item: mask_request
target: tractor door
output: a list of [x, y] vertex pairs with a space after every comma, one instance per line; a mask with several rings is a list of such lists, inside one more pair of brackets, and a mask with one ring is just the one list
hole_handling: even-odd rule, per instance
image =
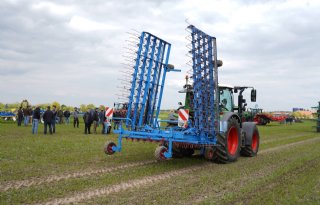
[[233, 112], [234, 110], [234, 104], [232, 88], [224, 87], [219, 87], [220, 96], [220, 100], [219, 105], [221, 114], [222, 113], [229, 112]]

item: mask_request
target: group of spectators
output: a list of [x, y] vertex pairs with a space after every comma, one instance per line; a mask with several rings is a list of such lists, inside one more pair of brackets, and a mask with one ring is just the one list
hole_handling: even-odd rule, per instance
[[[18, 126], [21, 126], [22, 121], [24, 121], [24, 125], [28, 126], [30, 119], [32, 119], [32, 134], [38, 134], [38, 127], [39, 123], [43, 118], [44, 128], [44, 134], [48, 134], [47, 133], [49, 127], [49, 133], [51, 134], [55, 133], [56, 129], [56, 123], [63, 124], [61, 123], [69, 124], [71, 114], [73, 117], [73, 124], [74, 128], [79, 128], [79, 113], [80, 115], [79, 109], [75, 107], [72, 113], [68, 110], [64, 111], [57, 109], [54, 104], [51, 109], [49, 105], [46, 110], [42, 113], [39, 107], [35, 107], [33, 111], [30, 105], [23, 109], [20, 106], [17, 115]], [[93, 133], [97, 134], [97, 127], [102, 126], [101, 134], [109, 134], [111, 129], [111, 119], [106, 118], [104, 109], [99, 110], [97, 107], [95, 110], [91, 109], [88, 109], [83, 116], [83, 118], [85, 125], [85, 129], [84, 134], [91, 134], [91, 126], [93, 123]]]
[[86, 113], [83, 116], [84, 121], [85, 125], [85, 134], [91, 134], [91, 126], [93, 123], [93, 133], [96, 134], [97, 134], [97, 127], [98, 127], [100, 123], [102, 127], [101, 133], [103, 134], [107, 134], [110, 133], [111, 127], [111, 119], [108, 119], [105, 115], [105, 113], [104, 109], [99, 110], [98, 108], [95, 108], [95, 110], [88, 109]]
[[28, 105], [26, 108], [22, 109], [22, 107], [20, 107], [17, 114], [17, 118], [18, 126], [21, 126], [23, 120], [24, 123], [24, 126], [27, 126], [29, 123], [31, 116], [32, 118], [33, 111], [31, 107], [31, 106]]

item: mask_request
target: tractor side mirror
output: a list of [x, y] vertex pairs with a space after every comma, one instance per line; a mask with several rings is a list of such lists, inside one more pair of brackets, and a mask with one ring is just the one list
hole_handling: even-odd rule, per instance
[[256, 102], [256, 95], [257, 93], [255, 89], [252, 89], [251, 92], [251, 100], [252, 102]]

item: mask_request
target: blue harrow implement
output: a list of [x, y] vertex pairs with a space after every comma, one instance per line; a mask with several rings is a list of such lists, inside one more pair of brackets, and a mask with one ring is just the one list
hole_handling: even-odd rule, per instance
[[235, 161], [242, 151], [243, 155], [254, 156], [258, 152], [259, 138], [259, 134], [254, 124], [243, 125], [240, 118], [237, 113], [231, 112], [225, 113], [222, 117], [220, 114], [217, 55], [216, 38], [205, 33], [192, 25], [186, 28], [190, 33], [189, 38], [191, 42], [189, 46], [192, 65], [193, 93], [194, 116], [188, 122], [188, 127], [178, 127], [162, 128], [158, 120], [165, 83], [167, 73], [174, 71], [181, 71], [175, 69], [172, 65], [168, 64], [170, 55], [171, 44], [164, 40], [154, 35], [147, 32], [142, 32], [138, 39], [138, 45], [135, 51], [135, 56], [131, 67], [130, 86], [128, 98], [128, 108], [125, 118], [113, 118], [122, 122], [119, 128], [113, 132], [119, 134], [117, 144], [113, 142], [107, 142], [104, 149], [105, 153], [110, 155], [122, 151], [122, 140], [126, 139], [156, 142], [160, 144], [155, 153], [156, 159], [161, 160], [171, 158], [179, 153], [185, 156], [189, 156], [193, 155], [195, 150], [200, 150], [200, 154], [205, 156], [209, 160], [216, 160], [223, 163]]

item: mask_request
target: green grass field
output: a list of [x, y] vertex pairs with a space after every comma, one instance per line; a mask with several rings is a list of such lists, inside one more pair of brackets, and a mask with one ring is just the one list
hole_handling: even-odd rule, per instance
[[215, 164], [197, 156], [170, 160], [161, 163], [155, 162], [153, 154], [157, 144], [140, 142], [123, 141], [123, 151], [107, 157], [103, 151], [104, 143], [109, 140], [116, 142], [117, 136], [113, 134], [109, 135], [95, 134], [85, 135], [83, 123], [78, 130], [71, 125], [57, 125], [56, 135], [43, 135], [43, 125], [39, 125], [39, 132], [36, 136], [31, 134], [31, 127], [17, 127], [15, 123], [0, 123], [0, 204], [43, 204], [47, 203], [58, 204], [78, 203], [83, 204], [248, 204], [320, 204], [320, 134], [315, 132], [312, 121], [290, 125], [282, 125], [275, 123], [259, 128], [261, 139], [258, 157], [250, 158], [241, 157], [237, 162], [229, 164]]

